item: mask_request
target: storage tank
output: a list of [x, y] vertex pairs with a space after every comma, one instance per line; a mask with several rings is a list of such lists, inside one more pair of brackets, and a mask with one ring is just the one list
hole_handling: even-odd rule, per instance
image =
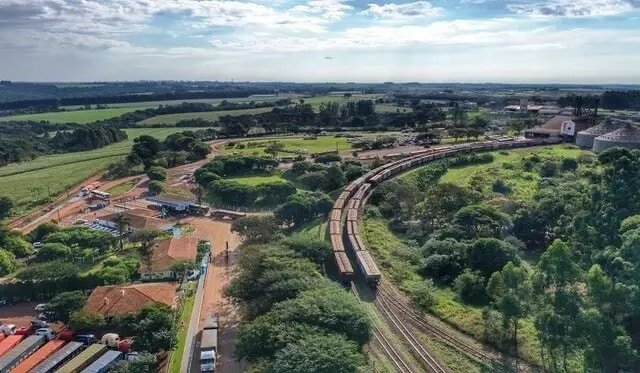
[[596, 126], [587, 129], [583, 131], [578, 132], [576, 138], [576, 145], [583, 148], [588, 149], [592, 149], [593, 147], [595, 138], [606, 134], [614, 131], [620, 128], [620, 124], [610, 118], [606, 118], [602, 123]]
[[618, 129], [612, 132], [596, 137], [594, 141], [593, 148], [593, 152], [600, 152], [609, 148], [618, 147], [630, 149], [640, 149], [640, 130], [636, 127], [629, 124], [625, 124], [624, 127]]

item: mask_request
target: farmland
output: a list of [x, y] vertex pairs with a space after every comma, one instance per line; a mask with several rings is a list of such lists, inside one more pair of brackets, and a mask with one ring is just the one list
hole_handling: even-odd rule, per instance
[[[197, 99], [168, 100], [160, 101], [154, 101], [132, 102], [118, 103], [106, 104], [110, 108], [131, 108], [138, 109], [155, 108], [161, 105], [178, 105], [184, 102], [197, 103], [205, 103], [215, 105], [217, 105], [224, 101], [236, 103], [247, 102], [268, 102], [286, 98], [288, 96], [275, 96], [273, 97], [260, 97], [256, 98], [246, 97], [229, 98]], [[63, 106], [64, 109], [73, 110], [82, 108], [82, 106], [74, 105], [76, 106]]]
[[277, 156], [290, 156], [298, 153], [303, 154], [307, 154], [338, 150], [339, 151], [347, 151], [351, 149], [351, 145], [346, 138], [342, 137], [325, 136], [321, 136], [314, 139], [292, 138], [275, 140], [253, 141], [247, 141], [239, 142], [233, 147], [227, 147], [227, 152], [248, 155], [266, 155], [264, 151], [267, 146], [274, 141], [284, 144], [285, 152], [280, 152]]
[[54, 196], [61, 193], [91, 176], [104, 170], [111, 164], [123, 158], [129, 151], [135, 137], [145, 134], [161, 139], [173, 133], [188, 130], [188, 128], [141, 128], [126, 130], [129, 136], [128, 140], [102, 148], [84, 152], [69, 153], [44, 156], [27, 162], [13, 164], [0, 168], [0, 195], [11, 197], [16, 205], [15, 213], [20, 214], [45, 203], [49, 195]]
[[184, 113], [160, 115], [141, 121], [140, 124], [145, 125], [157, 125], [159, 124], [172, 125], [182, 120], [201, 119], [212, 121], [216, 121], [221, 117], [227, 115], [238, 116], [236, 115], [257, 114], [267, 112], [272, 110], [272, 108], [269, 107], [265, 108], [260, 108], [237, 110], [217, 111]]
[[0, 121], [8, 121], [12, 120], [19, 121], [47, 121], [51, 123], [91, 123], [100, 120], [108, 119], [120, 116], [126, 113], [141, 109], [140, 107], [131, 107], [127, 108], [115, 108], [101, 109], [79, 110], [66, 111], [31, 114], [17, 115], [5, 117], [0, 117]]

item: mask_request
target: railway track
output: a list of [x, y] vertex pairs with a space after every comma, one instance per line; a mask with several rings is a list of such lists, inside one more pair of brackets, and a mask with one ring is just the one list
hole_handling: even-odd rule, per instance
[[[403, 357], [397, 350], [391, 342], [378, 327], [374, 325], [373, 328], [373, 335], [374, 339], [381, 347], [385, 354], [391, 361], [396, 368], [398, 372], [405, 373], [414, 373], [414, 371], [409, 364], [405, 361]], [[354, 283], [352, 281], [350, 290], [359, 302], [362, 302]]]
[[421, 315], [405, 304], [405, 302], [399, 295], [391, 294], [397, 290], [390, 291], [388, 286], [383, 285], [378, 288], [379, 293], [378, 297], [386, 298], [389, 303], [402, 314], [419, 329], [445, 343], [459, 352], [479, 362], [491, 364], [493, 367], [505, 369], [507, 368], [505, 357], [498, 352], [485, 351], [474, 346], [468, 342], [454, 336], [440, 327], [429, 322]]
[[428, 372], [439, 373], [447, 373], [448, 371], [432, 354], [421, 345], [420, 341], [416, 338], [411, 330], [405, 325], [405, 321], [395, 312], [393, 310], [385, 298], [378, 296], [376, 299], [376, 306], [381, 312], [392, 324], [400, 333], [407, 342], [418, 360]]

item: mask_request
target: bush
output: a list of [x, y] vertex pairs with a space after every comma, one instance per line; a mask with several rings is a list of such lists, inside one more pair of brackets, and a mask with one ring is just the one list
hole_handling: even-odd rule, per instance
[[496, 179], [492, 185], [492, 188], [493, 192], [506, 195], [510, 193], [512, 191], [510, 187], [501, 179]]
[[147, 172], [147, 176], [148, 176], [150, 180], [161, 181], [161, 182], [165, 181], [167, 176], [166, 169], [162, 167], [155, 166], [150, 168]]
[[541, 177], [552, 177], [556, 175], [558, 170], [558, 167], [556, 163], [547, 161], [547, 162], [543, 163], [540, 168], [540, 172], [539, 172]]
[[339, 162], [343, 159], [337, 154], [330, 153], [332, 154], [326, 154], [320, 155], [315, 158], [315, 162], [317, 163], [321, 163], [325, 164], [335, 162]]
[[435, 295], [436, 289], [431, 280], [426, 280], [420, 284], [415, 286], [412, 290], [410, 296], [412, 301], [415, 306], [424, 311], [431, 311], [436, 303], [436, 297]]
[[72, 257], [72, 249], [69, 247], [61, 243], [47, 243], [36, 253], [36, 261], [43, 262], [47, 261], [60, 260], [67, 260]]
[[482, 238], [475, 241], [468, 249], [467, 255], [469, 266], [474, 269], [480, 271], [487, 276], [491, 275], [495, 271], [501, 270], [503, 266], [509, 262], [517, 259], [516, 248], [507, 242], [493, 238]]
[[486, 279], [476, 272], [467, 270], [455, 279], [453, 287], [461, 301], [476, 305], [483, 305], [487, 303], [488, 299], [486, 291]]
[[93, 331], [102, 327], [106, 324], [104, 317], [102, 315], [92, 312], [83, 310], [79, 310], [71, 313], [69, 317], [68, 327], [76, 331]]
[[579, 166], [579, 164], [577, 160], [573, 158], [566, 158], [562, 160], [561, 168], [562, 170], [568, 172], [572, 172], [577, 170]]
[[9, 274], [15, 271], [18, 267], [18, 263], [15, 257], [12, 253], [2, 249], [0, 249], [0, 276], [4, 276]]
[[22, 280], [33, 280], [35, 281], [51, 279], [56, 279], [75, 276], [79, 273], [79, 268], [72, 263], [60, 261], [53, 261], [44, 263], [32, 265], [21, 270], [16, 276], [18, 278]]
[[148, 183], [148, 189], [151, 194], [156, 195], [162, 193], [164, 187], [162, 182], [157, 180], [153, 180]]

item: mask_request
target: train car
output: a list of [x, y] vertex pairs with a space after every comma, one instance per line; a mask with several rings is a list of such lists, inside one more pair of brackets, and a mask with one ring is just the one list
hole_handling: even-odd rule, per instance
[[349, 208], [347, 212], [347, 221], [358, 221], [359, 216], [359, 212], [357, 208]]
[[381, 274], [375, 262], [367, 250], [364, 250], [355, 252], [355, 256], [358, 267], [367, 283], [373, 286], [376, 286], [381, 278]]
[[107, 352], [86, 368], [80, 372], [85, 373], [105, 373], [118, 362], [124, 358], [123, 353], [119, 351], [107, 351]]
[[52, 340], [39, 349], [30, 356], [23, 361], [18, 365], [10, 372], [15, 373], [28, 373], [32, 371], [36, 366], [44, 361], [57, 351], [65, 345], [65, 341], [61, 340]]
[[56, 373], [78, 373], [100, 357], [107, 349], [106, 345], [96, 343], [91, 345], [79, 354], [62, 366], [60, 369], [56, 370]]
[[347, 235], [354, 235], [358, 233], [357, 227], [357, 223], [352, 221], [348, 221], [346, 224], [347, 230], [346, 228]]
[[67, 344], [44, 361], [38, 365], [29, 372], [34, 373], [52, 373], [66, 362], [81, 352], [84, 345], [82, 342], [78, 342], [72, 341]]
[[9, 372], [45, 343], [45, 336], [32, 335], [32, 336], [27, 337], [19, 344], [0, 358], [0, 373], [7, 373]]
[[346, 282], [351, 281], [353, 278], [354, 271], [351, 263], [345, 251], [335, 251], [333, 254], [337, 265], [338, 271], [338, 275], [341, 281]]
[[0, 356], [2, 356], [9, 352], [10, 350], [20, 343], [25, 336], [23, 335], [9, 335], [0, 342]]
[[342, 218], [342, 208], [333, 208], [330, 215], [330, 221], [336, 221], [340, 222]]
[[336, 234], [331, 234], [330, 237], [331, 245], [334, 252], [344, 252], [345, 250], [342, 238], [342, 235]]
[[362, 249], [360, 248], [358, 240], [356, 239], [356, 235], [352, 234], [348, 235], [347, 234], [347, 238], [349, 246], [353, 253], [354, 252], [361, 251]]
[[341, 234], [341, 222], [339, 221], [331, 220], [329, 223], [330, 234]]

